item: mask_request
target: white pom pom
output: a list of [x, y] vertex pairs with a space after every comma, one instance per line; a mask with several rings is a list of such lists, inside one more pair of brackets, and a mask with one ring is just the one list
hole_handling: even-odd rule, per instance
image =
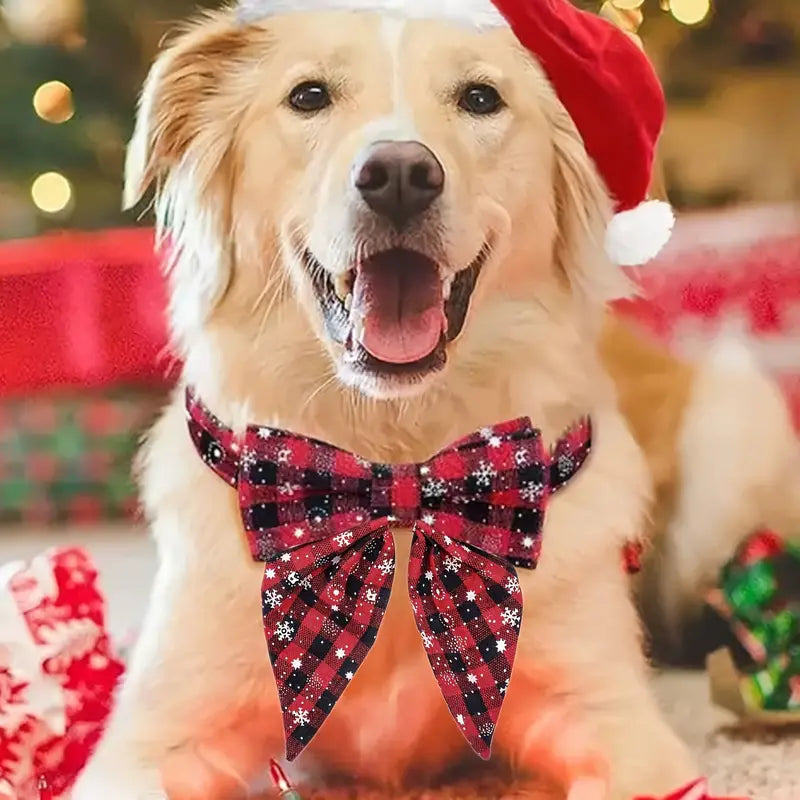
[[611, 221], [607, 229], [605, 247], [609, 258], [615, 263], [621, 266], [635, 266], [643, 264], [654, 258], [669, 241], [675, 222], [673, 210], [669, 204], [661, 201], [646, 201], [635, 208], [616, 214]]

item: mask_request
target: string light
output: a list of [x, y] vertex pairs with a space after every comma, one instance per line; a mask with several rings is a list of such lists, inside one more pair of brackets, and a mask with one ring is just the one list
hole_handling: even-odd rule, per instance
[[703, 21], [708, 15], [711, 9], [711, 4], [710, 0], [670, 0], [670, 12], [677, 21], [687, 25], [694, 25]]
[[[624, 31], [637, 43], [642, 44], [637, 33], [644, 20], [643, 10], [644, 0], [604, 0], [599, 11], [600, 15], [608, 19]], [[666, 12], [670, 12], [677, 22], [687, 25], [696, 25], [704, 21], [712, 10], [712, 0], [659, 0], [660, 8]]]
[[72, 185], [66, 177], [57, 172], [48, 172], [37, 177], [31, 186], [31, 195], [34, 203], [39, 210], [47, 214], [58, 215], [69, 209], [72, 203], [73, 197]]
[[75, 115], [71, 88], [60, 81], [50, 81], [41, 85], [36, 91], [33, 98], [33, 106], [38, 116], [45, 121], [55, 124], [60, 124], [68, 121]]

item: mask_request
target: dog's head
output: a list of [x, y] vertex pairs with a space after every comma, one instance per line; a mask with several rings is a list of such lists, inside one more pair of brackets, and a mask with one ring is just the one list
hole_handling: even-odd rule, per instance
[[182, 34], [158, 59], [144, 89], [137, 127], [129, 151], [126, 193], [129, 205], [137, 201], [151, 181], [157, 183], [157, 213], [173, 245], [173, 324], [184, 341], [213, 324], [237, 327], [254, 347], [271, 348], [275, 336], [296, 337], [300, 359], [311, 342], [324, 346], [340, 380], [371, 396], [388, 397], [420, 392], [460, 363], [505, 353], [541, 332], [524, 322], [537, 315], [571, 316], [580, 325], [622, 284], [603, 254], [602, 239], [611, 204], [573, 124], [534, 59], [504, 26], [473, 26], [462, 20], [420, 19], [366, 12], [290, 13], [252, 20], [227, 10], [205, 18]]

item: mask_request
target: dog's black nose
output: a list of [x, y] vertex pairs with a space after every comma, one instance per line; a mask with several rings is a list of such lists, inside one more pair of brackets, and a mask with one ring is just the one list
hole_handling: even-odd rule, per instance
[[445, 175], [442, 165], [430, 149], [416, 141], [391, 142], [384, 141], [373, 144], [362, 157], [354, 172], [354, 184], [369, 207], [375, 212], [391, 221], [396, 227], [401, 228], [414, 218], [426, 211], [443, 192]]

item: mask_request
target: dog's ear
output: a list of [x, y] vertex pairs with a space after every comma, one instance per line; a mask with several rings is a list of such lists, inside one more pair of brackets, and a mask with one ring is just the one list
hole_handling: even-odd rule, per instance
[[586, 302], [588, 308], [598, 308], [608, 301], [632, 295], [633, 285], [622, 270], [608, 258], [605, 247], [607, 225], [612, 216], [612, 203], [605, 185], [592, 161], [572, 120], [564, 109], [560, 108], [554, 118], [555, 177], [555, 195], [559, 234], [556, 246], [556, 261], [578, 298]]
[[[218, 164], [221, 157], [220, 142], [211, 143], [205, 135], [205, 102], [219, 91], [221, 83], [226, 77], [226, 66], [234, 64], [246, 45], [246, 30], [238, 24], [230, 11], [205, 15], [183, 30], [158, 57], [146, 80], [141, 94], [135, 128], [127, 151], [123, 205], [127, 209], [137, 204], [151, 184], [159, 182], [183, 161], [191, 148], [202, 154], [207, 170]], [[199, 138], [207, 139], [202, 144], [198, 143]]]

